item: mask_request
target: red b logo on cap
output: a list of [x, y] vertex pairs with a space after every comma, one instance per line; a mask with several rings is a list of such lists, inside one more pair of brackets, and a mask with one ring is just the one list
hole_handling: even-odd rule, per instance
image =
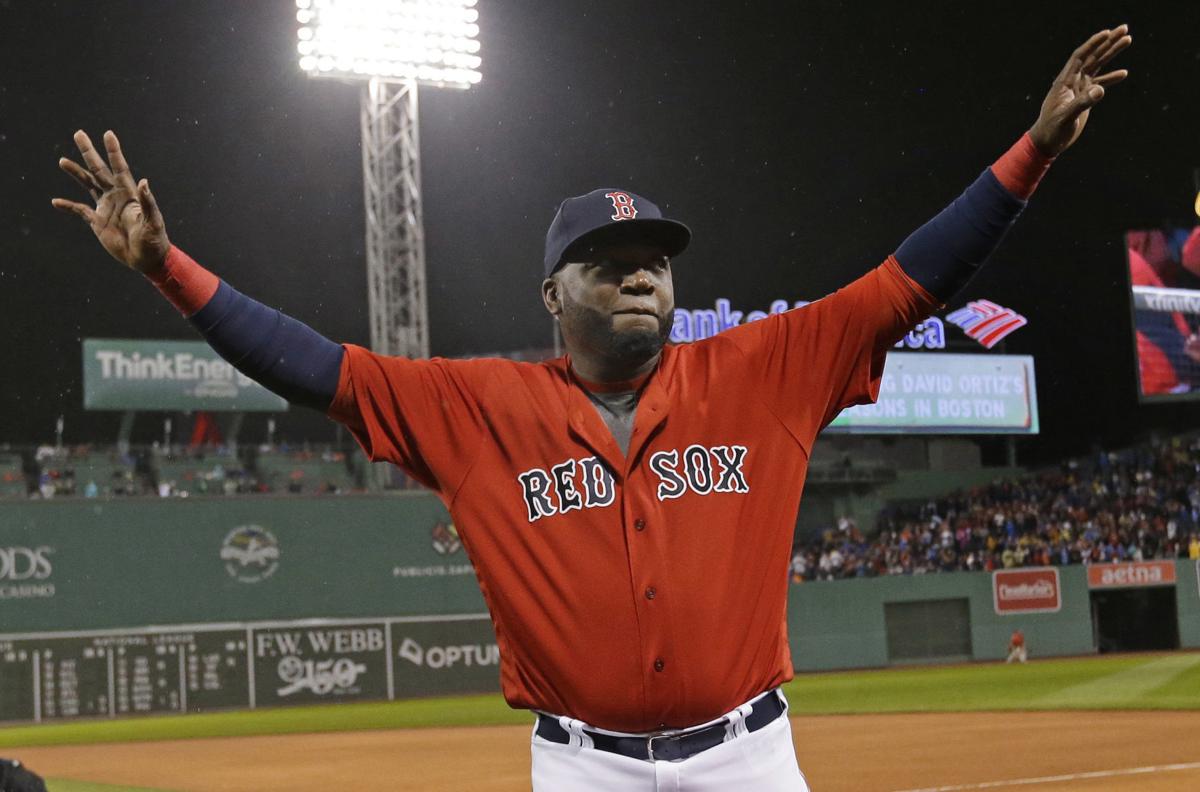
[[634, 219], [637, 214], [637, 210], [634, 205], [632, 197], [628, 193], [617, 191], [606, 193], [606, 196], [612, 201], [615, 212], [611, 217], [612, 220], [617, 221]]

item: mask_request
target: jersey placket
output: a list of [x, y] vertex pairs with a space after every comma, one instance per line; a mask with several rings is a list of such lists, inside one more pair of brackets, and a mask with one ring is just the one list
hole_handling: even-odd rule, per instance
[[[665, 585], [667, 533], [654, 500], [653, 487], [641, 462], [649, 442], [666, 420], [666, 401], [663, 389], [665, 363], [647, 385], [638, 406], [622, 478], [622, 517], [630, 568], [630, 577], [636, 599], [640, 630], [644, 687], [648, 712], [661, 712], [672, 709], [674, 694], [678, 689], [679, 669], [673, 665], [673, 642], [669, 607], [673, 594]], [[668, 724], [658, 723], [660, 729]]]
[[601, 459], [613, 474], [618, 493], [621, 528], [625, 538], [628, 578], [636, 616], [643, 684], [641, 693], [644, 715], [650, 711], [659, 712], [670, 705], [673, 675], [669, 619], [660, 576], [666, 569], [662, 554], [664, 526], [655, 522], [657, 512], [650, 483], [640, 463], [647, 444], [666, 418], [666, 400], [661, 384], [665, 362], [647, 385], [639, 402], [627, 455], [622, 455], [610, 431], [578, 383], [572, 383], [568, 399], [569, 425], [576, 437]]

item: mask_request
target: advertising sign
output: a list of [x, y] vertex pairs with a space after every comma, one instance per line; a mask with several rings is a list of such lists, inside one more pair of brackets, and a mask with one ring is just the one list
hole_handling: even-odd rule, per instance
[[280, 628], [256, 630], [253, 635], [254, 651], [255, 706], [268, 706], [304, 702], [389, 698], [386, 635], [385, 622], [355, 624], [330, 624], [308, 627], [290, 625]]
[[[942, 317], [931, 316], [918, 323], [894, 345], [898, 349], [942, 349], [947, 348], [946, 323], [959, 327], [965, 335], [988, 350], [1028, 323], [1028, 319], [1013, 309], [986, 299], [976, 299]], [[702, 340], [742, 324], [756, 322], [787, 311], [809, 305], [811, 301], [776, 299], [770, 303], [768, 310], [735, 310], [729, 298], [717, 298], [713, 308], [675, 308], [669, 339], [672, 343], [684, 343]]]
[[499, 684], [499, 650], [490, 621], [486, 616], [473, 619], [396, 622], [391, 624], [395, 671], [395, 694], [397, 698], [424, 695], [425, 691], [466, 692], [495, 689]]
[[1061, 609], [1061, 589], [1058, 570], [1052, 567], [1040, 567], [995, 571], [992, 578], [994, 607], [996, 613], [1002, 615], [1055, 612]]
[[1014, 331], [1028, 324], [1027, 318], [1011, 309], [988, 300], [970, 301], [966, 306], [947, 315], [946, 320], [962, 329], [967, 336], [975, 340], [987, 349], [991, 349]]
[[1097, 589], [1131, 587], [1143, 587], [1173, 585], [1177, 582], [1174, 561], [1161, 560], [1157, 561], [1104, 564], [1096, 564], [1088, 566], [1088, 584], [1090, 589]]
[[84, 407], [91, 410], [282, 411], [287, 410], [287, 402], [241, 374], [202, 341], [84, 339], [83, 346]]
[[35, 598], [52, 598], [55, 594], [52, 557], [56, 549], [51, 545], [40, 544], [38, 545], [18, 545], [0, 546], [0, 600], [11, 600]]
[[894, 352], [887, 355], [878, 399], [875, 404], [854, 406], [843, 411], [829, 426], [827, 431], [852, 433], [1037, 434], [1039, 430], [1034, 365], [1032, 356]]

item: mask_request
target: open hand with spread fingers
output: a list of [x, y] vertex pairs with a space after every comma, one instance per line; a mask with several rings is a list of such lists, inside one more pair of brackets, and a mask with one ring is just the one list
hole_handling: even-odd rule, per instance
[[163, 219], [146, 179], [135, 183], [115, 132], [106, 131], [103, 138], [108, 158], [108, 164], [97, 151], [86, 133], [80, 130], [73, 135], [86, 168], [66, 157], [59, 159], [59, 167], [74, 178], [90, 195], [94, 205], [54, 197], [52, 204], [58, 209], [75, 214], [87, 223], [106, 251], [124, 265], [144, 274], [152, 272], [160, 268], [170, 247]]
[[1091, 108], [1102, 100], [1108, 87], [1120, 82], [1128, 76], [1128, 70], [1121, 69], [1100, 73], [1108, 61], [1132, 44], [1132, 38], [1128, 33], [1128, 25], [1122, 24], [1115, 29], [1099, 31], [1077, 48], [1054, 81], [1042, 105], [1039, 117], [1029, 132], [1033, 142], [1041, 152], [1049, 156], [1056, 156], [1071, 146], [1079, 136], [1087, 122]]

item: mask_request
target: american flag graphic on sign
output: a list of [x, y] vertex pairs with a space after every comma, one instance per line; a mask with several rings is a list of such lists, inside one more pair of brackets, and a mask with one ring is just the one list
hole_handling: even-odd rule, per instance
[[987, 300], [970, 301], [966, 306], [946, 315], [946, 321], [958, 326], [970, 337], [989, 349], [1017, 329], [1027, 324], [1027, 318], [1012, 310]]

